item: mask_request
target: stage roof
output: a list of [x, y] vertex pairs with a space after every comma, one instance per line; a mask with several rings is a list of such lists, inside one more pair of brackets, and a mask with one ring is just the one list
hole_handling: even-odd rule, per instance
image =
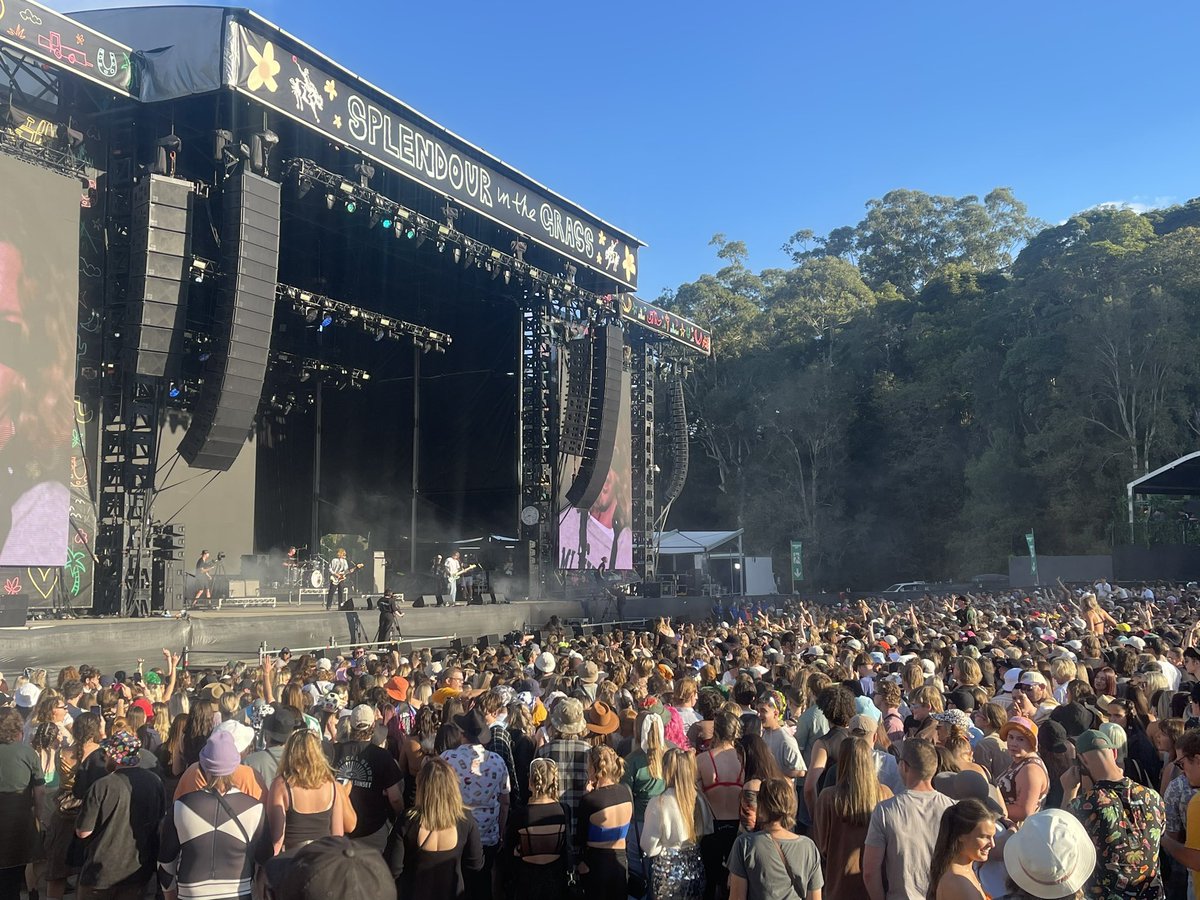
[[675, 530], [657, 533], [656, 538], [660, 555], [679, 555], [711, 552], [738, 538], [744, 533], [744, 528], [732, 531], [683, 531]]
[[438, 124], [250, 10], [202, 6], [148, 6], [78, 12], [75, 18], [130, 45], [139, 64], [135, 95], [143, 102], [156, 102], [228, 89], [291, 119], [433, 191], [612, 280], [615, 288], [637, 289], [639, 240]]
[[1181, 457], [1127, 484], [1127, 490], [1130, 496], [1139, 495], [1151, 495], [1200, 496], [1200, 450]]

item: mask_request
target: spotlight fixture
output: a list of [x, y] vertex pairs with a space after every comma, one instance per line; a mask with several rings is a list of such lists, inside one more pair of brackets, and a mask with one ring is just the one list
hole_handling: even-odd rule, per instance
[[314, 307], [310, 307], [305, 313], [305, 318], [308, 323], [315, 323], [320, 313], [318, 309]]
[[345, 209], [348, 214], [352, 214], [357, 210], [357, 205], [356, 200], [350, 199], [345, 202]]
[[198, 358], [200, 362], [207, 362], [211, 356], [211, 352], [205, 351], [201, 352]]
[[173, 399], [179, 397], [181, 393], [181, 389], [173, 382], [169, 385], [168, 396]]
[[456, 247], [453, 252], [453, 256], [455, 263], [459, 263], [462, 258], [462, 252], [460, 248]]
[[377, 329], [374, 333], [374, 342], [378, 343], [384, 339], [386, 332], [382, 329]]
[[333, 318], [330, 314], [326, 313], [322, 319], [319, 327], [323, 329], [330, 326], [333, 322]]
[[394, 223], [390, 216], [384, 216], [380, 221], [380, 226], [386, 230], [392, 229]]
[[439, 253], [444, 252], [445, 248], [445, 241], [439, 240], [436, 245], [437, 249]]
[[309, 193], [313, 186], [313, 182], [306, 177], [300, 177], [297, 187], [297, 198], [302, 199]]
[[511, 277], [511, 270], [506, 268], [503, 272], [504, 283], [507, 285], [510, 283]]
[[511, 242], [510, 247], [513, 255], [518, 262], [524, 262], [524, 254], [528, 248], [526, 242], [518, 238]]
[[325, 198], [326, 202], [327, 209], [332, 210], [336, 197], [331, 193], [327, 193]]

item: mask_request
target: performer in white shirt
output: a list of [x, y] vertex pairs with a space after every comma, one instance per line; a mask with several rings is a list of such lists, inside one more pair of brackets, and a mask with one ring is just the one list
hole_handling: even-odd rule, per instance
[[336, 557], [330, 562], [330, 577], [327, 592], [326, 609], [331, 610], [336, 592], [339, 606], [344, 602], [346, 593], [345, 579], [350, 570], [345, 549], [338, 549]]
[[448, 605], [452, 606], [456, 605], [459, 572], [462, 568], [460, 560], [460, 553], [456, 550], [443, 561], [443, 569], [447, 584], [446, 593], [448, 600]]

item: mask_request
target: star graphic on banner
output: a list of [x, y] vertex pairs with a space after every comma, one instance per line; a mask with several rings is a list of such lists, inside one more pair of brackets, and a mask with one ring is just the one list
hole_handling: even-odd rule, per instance
[[628, 248], [625, 249], [624, 261], [622, 265], [625, 272], [626, 281], [632, 281], [633, 276], [637, 271], [636, 261], [634, 256]]
[[606, 243], [606, 236], [603, 231], [604, 230], [600, 230], [598, 237], [598, 241], [600, 246], [604, 246]]
[[603, 255], [597, 252], [596, 259], [597, 264], [603, 264]]
[[337, 96], [337, 92], [335, 82], [331, 79], [327, 79], [324, 85], [324, 91], [332, 102]]
[[252, 45], [248, 45], [247, 49], [253, 61], [254, 65], [249, 74], [247, 85], [251, 91], [255, 91], [264, 86], [272, 93], [277, 92], [278, 84], [275, 77], [281, 71], [281, 65], [274, 57], [274, 48], [272, 42], [266, 42], [261, 52]]
[[339, 114], [335, 114], [333, 118], [333, 124], [335, 128], [340, 129], [342, 126], [342, 119]]
[[75, 37], [76, 44], [80, 46], [84, 45], [85, 41], [85, 37], [82, 33], [78, 33]]

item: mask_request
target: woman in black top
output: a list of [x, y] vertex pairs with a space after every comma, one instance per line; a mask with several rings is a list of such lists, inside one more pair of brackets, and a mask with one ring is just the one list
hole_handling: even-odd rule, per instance
[[450, 764], [436, 756], [425, 760], [417, 777], [414, 806], [392, 832], [385, 857], [396, 880], [398, 896], [410, 900], [456, 900], [467, 897], [463, 875], [464, 871], [478, 872], [483, 868], [484, 859], [478, 826], [463, 804], [457, 776]]
[[585, 897], [589, 900], [604, 900], [627, 896], [628, 868], [626, 849], [627, 836], [631, 836], [631, 823], [633, 815], [633, 796], [628, 786], [620, 783], [624, 768], [623, 763], [611, 747], [603, 746], [590, 749], [588, 756], [588, 776], [592, 789], [579, 800], [575, 833], [576, 846], [581, 852], [577, 870], [583, 878]]
[[513, 896], [541, 900], [563, 900], [567, 886], [567, 828], [570, 812], [559, 800], [559, 774], [557, 764], [549, 758], [535, 759], [528, 770], [531, 795], [528, 805], [516, 806], [509, 815], [506, 845], [512, 848], [513, 860], [512, 874]]
[[507, 722], [517, 782], [512, 788], [516, 796], [515, 805], [526, 802], [530, 794], [529, 787], [529, 771], [537, 749], [532, 738], [533, 728], [532, 714], [526, 706], [518, 700], [509, 705]]

